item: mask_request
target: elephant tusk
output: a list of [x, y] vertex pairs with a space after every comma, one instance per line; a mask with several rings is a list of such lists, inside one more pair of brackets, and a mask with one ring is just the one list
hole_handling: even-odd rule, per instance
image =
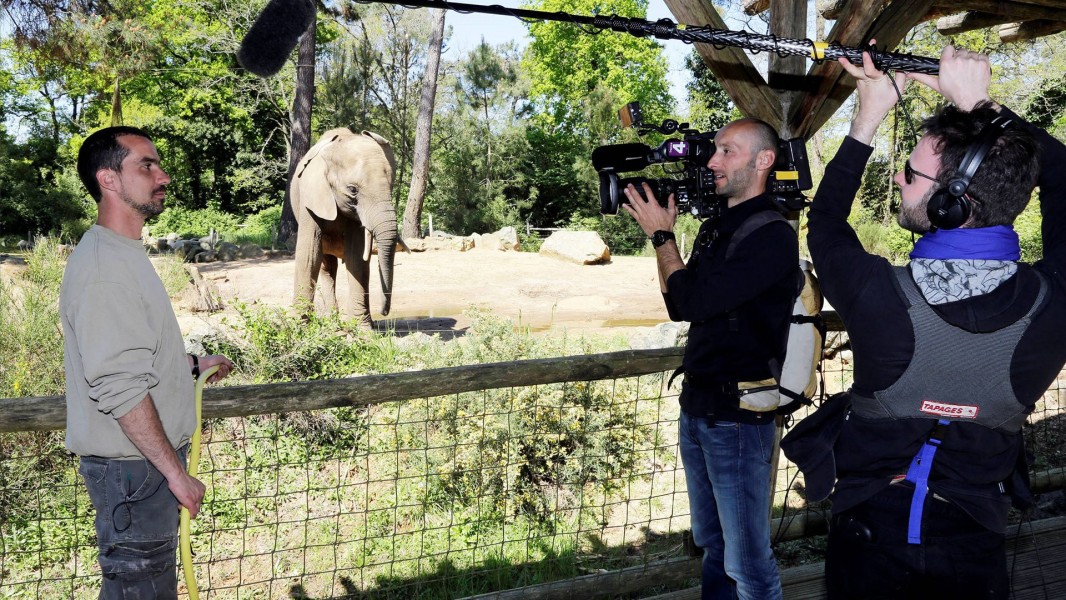
[[362, 259], [365, 262], [369, 262], [372, 251], [373, 237], [372, 233], [369, 229], [364, 227], [364, 234], [365, 238], [364, 249], [364, 253]]

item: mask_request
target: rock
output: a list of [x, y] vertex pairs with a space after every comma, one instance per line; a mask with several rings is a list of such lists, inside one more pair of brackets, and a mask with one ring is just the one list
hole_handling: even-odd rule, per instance
[[263, 256], [264, 252], [262, 248], [255, 244], [246, 244], [241, 246], [238, 252], [238, 256], [241, 258], [255, 258]]
[[409, 251], [414, 252], [423, 252], [427, 250], [427, 243], [424, 239], [420, 238], [417, 238], [409, 240], [405, 240], [405, 243]]
[[520, 241], [516, 229], [513, 227], [508, 226], [501, 229], [494, 234], [501, 240], [501, 250], [520, 250]]
[[610, 261], [610, 250], [597, 233], [589, 231], [556, 231], [549, 236], [542, 245], [539, 251], [541, 255], [553, 257], [581, 264], [598, 264]]
[[231, 261], [237, 258], [240, 249], [234, 244], [229, 242], [222, 242], [218, 244], [217, 255], [218, 260], [227, 261]]
[[689, 323], [685, 322], [664, 322], [642, 332], [634, 334], [628, 339], [631, 348], [636, 350], [677, 347], [683, 339], [687, 338]]
[[519, 250], [520, 246], [518, 240], [517, 233], [513, 227], [505, 227], [497, 232], [490, 234], [475, 234], [472, 236], [475, 248], [481, 250], [507, 251], [514, 250]]

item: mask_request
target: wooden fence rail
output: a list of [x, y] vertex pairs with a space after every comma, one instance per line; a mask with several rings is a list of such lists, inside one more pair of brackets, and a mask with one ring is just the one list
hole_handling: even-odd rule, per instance
[[[470, 365], [412, 372], [362, 376], [340, 379], [209, 388], [203, 392], [203, 418], [219, 418], [283, 413], [379, 403], [492, 389], [541, 385], [563, 382], [605, 380], [670, 371], [680, 365], [684, 348], [623, 351], [600, 354]], [[66, 411], [65, 396], [55, 396], [0, 399], [0, 432], [59, 430], [65, 428]]]

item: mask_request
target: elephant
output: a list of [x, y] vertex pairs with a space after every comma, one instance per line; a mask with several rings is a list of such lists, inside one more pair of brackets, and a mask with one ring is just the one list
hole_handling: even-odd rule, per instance
[[298, 224], [295, 256], [294, 303], [300, 310], [312, 310], [316, 284], [321, 272], [323, 299], [327, 311], [337, 311], [336, 280], [339, 259], [343, 261], [348, 277], [349, 302], [340, 304], [344, 315], [359, 319], [364, 326], [372, 327], [368, 299], [371, 247], [376, 243], [381, 284], [380, 311], [383, 316], [390, 312], [395, 250], [398, 243], [403, 243], [398, 234], [396, 214], [391, 198], [395, 161], [389, 141], [367, 130], [355, 135], [345, 127], [326, 131], [298, 163], [290, 188], [292, 206]]

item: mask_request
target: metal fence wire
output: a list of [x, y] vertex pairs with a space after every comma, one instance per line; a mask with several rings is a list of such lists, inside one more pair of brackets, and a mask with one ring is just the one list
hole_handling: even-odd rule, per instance
[[[201, 598], [457, 598], [597, 575], [595, 589], [572, 597], [618, 594], [631, 589], [612, 573], [689, 557], [684, 539], [689, 526], [684, 476], [677, 448], [677, 389], [666, 389], [667, 372], [660, 371], [639, 376], [498, 388], [311, 411], [212, 419], [204, 421], [200, 476], [208, 492], [193, 529], [194, 564]], [[0, 598], [95, 598], [99, 581], [92, 508], [77, 472], [77, 459], [64, 451], [62, 431], [0, 433]], [[1058, 382], [1046, 395], [1025, 429], [1038, 470], [1063, 466], [1063, 399]], [[775, 529], [781, 538], [795, 538], [794, 524], [824, 521], [827, 505], [808, 506], [803, 497], [802, 475], [781, 456], [774, 502]], [[850, 381], [850, 357], [842, 334], [834, 334], [823, 370], [827, 393], [846, 388]], [[797, 550], [783, 542], [776, 548], [783, 566], [807, 559], [819, 560], [816, 544], [802, 542]], [[671, 587], [666, 576], [643, 589], [648, 594]], [[698, 577], [698, 570], [678, 577]]]

